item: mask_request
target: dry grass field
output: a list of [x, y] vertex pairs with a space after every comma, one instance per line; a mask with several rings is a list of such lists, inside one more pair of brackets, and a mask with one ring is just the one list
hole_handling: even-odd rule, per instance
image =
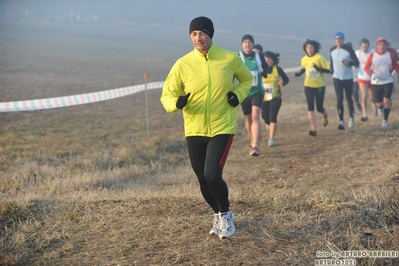
[[[198, 184], [187, 157], [181, 112], [166, 114], [159, 101], [160, 90], [148, 91], [149, 135], [146, 131], [145, 96], [143, 92], [113, 100], [65, 108], [22, 112], [0, 113], [0, 265], [314, 265], [318, 252], [361, 251], [399, 251], [399, 131], [398, 90], [393, 95], [393, 105], [388, 128], [381, 129], [381, 118], [369, 114], [370, 122], [362, 123], [357, 112], [355, 128], [339, 131], [331, 76], [327, 76], [326, 108], [329, 113], [330, 124], [324, 128], [318, 115], [318, 137], [309, 137], [306, 105], [303, 90], [303, 78], [296, 78], [290, 73], [290, 82], [283, 90], [283, 103], [280, 113], [275, 147], [268, 147], [266, 132], [262, 132], [261, 156], [255, 158], [248, 155], [248, 138], [240, 115], [237, 134], [225, 167], [224, 178], [228, 184], [232, 209], [236, 215], [237, 232], [234, 236], [222, 241], [208, 234], [214, 216], [200, 194]], [[163, 80], [176, 58], [191, 49], [186, 27], [182, 28], [185, 44], [179, 36], [169, 39], [155, 28], [149, 30], [134, 26], [107, 27], [12, 23], [1, 23], [0, 28], [0, 102], [69, 95], [117, 88], [144, 83], [143, 72], [149, 72], [149, 82]], [[281, 53], [283, 67], [297, 65], [302, 55], [302, 43], [292, 45], [281, 40], [269, 40], [271, 49]], [[375, 258], [367, 256], [356, 260], [357, 265], [399, 265], [399, 258]], [[239, 44], [240, 35], [226, 37]]]

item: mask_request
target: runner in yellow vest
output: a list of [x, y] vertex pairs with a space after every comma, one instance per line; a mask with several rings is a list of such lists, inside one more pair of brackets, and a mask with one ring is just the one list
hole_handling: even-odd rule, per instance
[[277, 116], [281, 106], [282, 102], [282, 98], [281, 87], [285, 86], [290, 81], [283, 69], [278, 66], [279, 60], [279, 53], [275, 53], [267, 51], [263, 54], [267, 64], [269, 68], [266, 79], [263, 76], [262, 80], [264, 91], [264, 96], [261, 108], [262, 110], [262, 117], [266, 124], [266, 130], [269, 131], [269, 135], [268, 146], [275, 146], [276, 144], [274, 139], [277, 129]]

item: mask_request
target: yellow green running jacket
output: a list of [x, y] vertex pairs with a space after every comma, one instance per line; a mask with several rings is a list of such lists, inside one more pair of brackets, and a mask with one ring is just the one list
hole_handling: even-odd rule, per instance
[[229, 51], [212, 44], [210, 48], [207, 56], [205, 56], [199, 51], [195, 49], [177, 60], [171, 69], [165, 81], [162, 89], [161, 102], [167, 112], [172, 112], [177, 111], [176, 103], [179, 96], [191, 93], [189, 97], [186, 105], [183, 109], [185, 136], [201, 136], [212, 137], [222, 134], [235, 134], [237, 122], [237, 109], [229, 104], [227, 97], [228, 91], [233, 91], [237, 96], [240, 103], [246, 98], [251, 87], [253, 76], [236, 52]]

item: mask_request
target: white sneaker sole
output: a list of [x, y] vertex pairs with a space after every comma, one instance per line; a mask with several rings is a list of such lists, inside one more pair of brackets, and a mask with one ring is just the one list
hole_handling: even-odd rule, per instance
[[221, 239], [225, 239], [235, 234], [235, 230], [236, 231], [234, 223], [233, 223], [231, 227], [232, 227], [232, 228], [229, 233], [230, 234], [222, 235], [219, 234], [219, 238]]
[[219, 235], [219, 232], [213, 229], [211, 229], [209, 233], [211, 235]]

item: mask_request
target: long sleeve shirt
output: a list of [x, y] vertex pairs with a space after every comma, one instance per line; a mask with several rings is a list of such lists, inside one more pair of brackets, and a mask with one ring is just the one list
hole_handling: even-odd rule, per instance
[[[349, 46], [345, 44], [341, 47], [334, 46], [336, 47], [331, 48], [330, 53], [330, 66], [332, 73], [333, 78], [341, 80], [353, 80], [353, 71], [352, 66], [359, 67], [359, 61], [353, 49]], [[347, 61], [348, 65], [343, 65], [343, 60]]]
[[373, 51], [369, 56], [364, 66], [364, 70], [367, 74], [371, 76], [371, 84], [377, 85], [381, 85], [390, 83], [394, 82], [393, 75], [394, 70], [399, 71], [399, 66], [396, 57], [394, 53], [390, 51], [385, 51], [387, 52], [381, 54], [377, 51]]

